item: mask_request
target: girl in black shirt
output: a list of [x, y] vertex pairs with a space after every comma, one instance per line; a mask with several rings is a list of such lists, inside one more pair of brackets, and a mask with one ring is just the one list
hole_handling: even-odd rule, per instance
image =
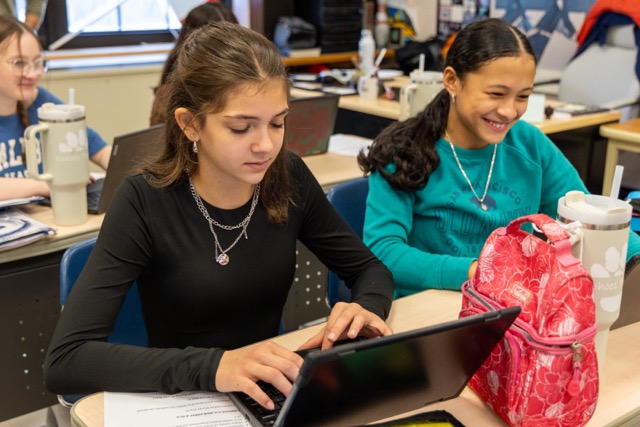
[[[289, 81], [278, 50], [265, 37], [238, 25], [223, 21], [193, 32], [185, 42], [171, 77], [164, 152], [138, 175], [125, 179], [112, 201], [94, 249], [63, 310], [45, 362], [45, 381], [52, 393], [83, 394], [100, 391], [157, 391], [171, 393], [187, 390], [243, 391], [269, 409], [274, 404], [255, 383], [259, 380], [270, 382], [287, 395], [302, 363], [301, 356], [268, 340], [249, 348], [247, 345], [277, 335], [282, 312], [294, 275], [296, 239], [301, 241], [352, 288], [352, 302], [335, 305], [324, 328], [301, 347], [320, 345], [326, 349], [342, 337], [389, 335], [392, 330], [384, 323], [391, 306], [393, 287], [390, 271], [376, 259], [330, 205], [317, 182], [300, 158], [283, 148], [285, 117], [288, 111]], [[150, 348], [120, 345], [105, 342], [127, 292], [134, 279], [138, 284]]]

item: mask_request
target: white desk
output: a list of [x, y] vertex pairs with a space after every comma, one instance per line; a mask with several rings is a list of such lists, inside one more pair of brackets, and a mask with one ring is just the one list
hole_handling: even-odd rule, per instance
[[[640, 358], [640, 345], [636, 344], [640, 337], [640, 321], [610, 332], [603, 377], [600, 382], [600, 393], [597, 408], [587, 427], [615, 426], [640, 426]], [[388, 323], [395, 331], [399, 332], [456, 319], [461, 305], [461, 292], [430, 290], [394, 301]], [[458, 398], [434, 404], [409, 413], [398, 415], [398, 417], [439, 409], [447, 410], [468, 427], [504, 426], [503, 421], [470, 389], [466, 388]], [[71, 411], [72, 427], [104, 427], [104, 400], [101, 392], [82, 399], [74, 405]], [[295, 349], [323, 325], [313, 327], [276, 337], [275, 340], [288, 348]]]
[[[604, 137], [608, 138], [602, 194], [608, 196], [610, 192], [616, 165], [618, 164], [618, 158], [620, 151], [626, 151], [640, 153], [640, 119], [637, 119], [619, 123], [604, 125], [600, 127], [600, 134]], [[637, 171], [640, 165], [637, 165], [635, 171]]]

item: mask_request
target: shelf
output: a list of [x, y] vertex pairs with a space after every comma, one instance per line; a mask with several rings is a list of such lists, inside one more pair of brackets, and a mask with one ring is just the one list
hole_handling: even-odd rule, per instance
[[[291, 58], [283, 58], [285, 65], [289, 67], [319, 64], [349, 63], [351, 63], [353, 57], [357, 62], [358, 55], [358, 51], [348, 51], [350, 52], [345, 52], [322, 54], [319, 56]], [[395, 56], [395, 52], [388, 48], [384, 58], [392, 58]]]

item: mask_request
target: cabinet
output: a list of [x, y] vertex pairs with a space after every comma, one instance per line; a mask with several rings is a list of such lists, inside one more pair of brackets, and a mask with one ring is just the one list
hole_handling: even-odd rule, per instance
[[362, 0], [296, 0], [295, 7], [295, 14], [316, 26], [318, 37], [318, 45], [322, 47], [322, 53], [357, 51], [362, 27], [363, 15]]
[[57, 402], [57, 397], [47, 391], [44, 385], [42, 368], [46, 351], [60, 313], [59, 292], [59, 269], [62, 251], [36, 257], [0, 264], [0, 331], [3, 350], [0, 353], [0, 366], [2, 366], [2, 379], [0, 387], [0, 422], [30, 412], [52, 405]]

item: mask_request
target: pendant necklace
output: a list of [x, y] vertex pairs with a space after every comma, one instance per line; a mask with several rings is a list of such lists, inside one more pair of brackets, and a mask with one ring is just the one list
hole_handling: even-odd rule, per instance
[[[233, 226], [224, 225], [219, 223], [212, 218], [203, 204], [201, 197], [197, 192], [190, 176], [189, 177], [189, 183], [191, 192], [198, 208], [209, 224], [209, 228], [214, 238], [215, 246], [215, 261], [222, 266], [227, 265], [230, 261], [228, 253], [239, 241], [243, 234], [247, 240], [248, 236], [246, 231], [258, 202], [260, 191], [260, 184], [257, 184], [254, 189], [250, 211], [246, 217], [239, 223]], [[230, 246], [225, 251], [221, 246], [214, 227], [229, 231], [237, 229], [241, 229], [240, 233]]]
[[487, 195], [493, 170], [497, 149], [497, 144], [494, 144], [494, 149], [491, 161], [490, 168], [484, 191], [482, 197], [479, 197], [476, 192], [473, 185], [467, 175], [456, 153], [454, 145], [451, 141], [452, 140], [445, 129], [445, 137], [451, 148], [455, 159], [458, 166], [463, 176], [466, 180], [472, 192], [479, 203], [482, 210], [487, 212], [488, 208], [484, 202]]

